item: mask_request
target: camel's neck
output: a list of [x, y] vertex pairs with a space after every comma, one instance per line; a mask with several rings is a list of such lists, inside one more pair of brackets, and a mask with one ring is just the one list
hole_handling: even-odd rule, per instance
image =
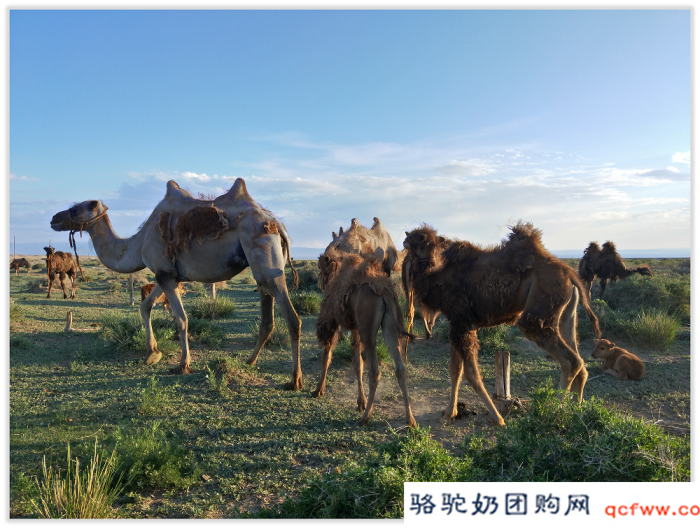
[[415, 297], [420, 301], [434, 308], [440, 308], [431, 304], [429, 298], [434, 297], [429, 294], [434, 294], [442, 287], [439, 280], [441, 275], [437, 266], [431, 264], [427, 262], [413, 263], [412, 282]]
[[85, 229], [91, 237], [97, 256], [103, 265], [112, 270], [121, 273], [131, 273], [145, 268], [141, 252], [145, 229], [142, 229], [130, 238], [122, 239], [115, 234], [107, 215], [104, 215], [88, 225]]

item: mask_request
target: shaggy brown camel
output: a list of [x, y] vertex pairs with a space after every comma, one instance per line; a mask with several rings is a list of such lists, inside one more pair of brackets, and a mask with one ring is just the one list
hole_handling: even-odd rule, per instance
[[443, 313], [450, 323], [451, 354], [449, 364], [452, 385], [451, 400], [443, 414], [450, 423], [456, 418], [459, 384], [463, 373], [489, 411], [494, 424], [501, 426], [505, 424], [485, 389], [478, 365], [477, 329], [502, 324], [517, 324], [526, 337], [543, 349], [561, 365], [560, 388], [577, 393], [580, 402], [588, 375], [584, 362], [578, 354], [576, 339], [576, 311], [579, 295], [591, 321], [596, 336], [600, 337], [597, 318], [590, 308], [587, 293], [575, 271], [548, 253], [541, 243], [541, 232], [528, 223], [519, 222], [506, 239], [498, 245], [485, 249], [467, 242], [455, 241], [440, 253], [439, 248], [444, 240], [427, 224], [408, 233], [403, 245], [409, 250], [406, 260], [411, 259], [408, 284], [422, 303]]
[[622, 258], [617, 252], [613, 242], [607, 241], [601, 249], [595, 241], [590, 243], [579, 263], [579, 275], [584, 281], [586, 285], [590, 296], [593, 281], [597, 275], [600, 279], [600, 290], [599, 297], [602, 298], [606, 287], [607, 281], [610, 280], [614, 282], [618, 279], [624, 279], [634, 274], [638, 274], [646, 276], [653, 276], [651, 269], [646, 264], [634, 269], [627, 268]]
[[26, 267], [27, 271], [27, 276], [30, 272], [30, 265], [29, 261], [25, 258], [15, 258], [10, 264], [10, 270], [14, 269], [17, 276], [20, 267]]
[[[400, 336], [410, 336], [403, 328], [401, 310], [392, 283], [386, 276], [381, 264], [373, 258], [366, 259], [356, 254], [345, 253], [324, 286], [324, 294], [317, 323], [317, 336], [319, 344], [323, 348], [321, 377], [312, 396], [317, 397], [324, 395], [327, 371], [332, 359], [332, 351], [337, 342], [341, 327], [353, 331], [353, 367], [357, 375], [358, 389], [357, 403], [359, 412], [365, 410], [359, 421], [361, 425], [367, 424], [371, 414], [380, 374], [376, 350], [377, 334], [380, 326], [386, 343], [395, 363], [397, 379], [403, 395], [406, 412], [406, 424], [412, 427], [418, 426], [412, 414], [407, 388], [407, 370], [401, 357]], [[365, 398], [362, 382], [363, 362], [360, 352], [364, 349], [369, 366], [369, 400]], [[338, 251], [331, 249], [327, 252], [333, 254]]]
[[141, 313], [147, 333], [147, 364], [156, 364], [161, 358], [150, 322], [151, 311], [156, 298], [164, 292], [172, 308], [179, 333], [182, 353], [179, 364], [171, 373], [185, 374], [190, 372], [190, 355], [187, 334], [187, 318], [177, 286], [179, 282], [192, 281], [211, 283], [227, 280], [249, 267], [257, 283], [261, 301], [261, 319], [257, 343], [247, 363], [255, 365], [260, 351], [273, 331], [273, 300], [277, 304], [289, 327], [293, 353], [293, 370], [291, 382], [286, 384], [286, 389], [301, 389], [302, 381], [299, 348], [301, 322], [289, 299], [284, 272], [285, 264], [290, 264], [296, 285], [299, 277], [291, 262], [289, 237], [283, 224], [249, 197], [244, 180], [238, 178], [227, 193], [212, 200], [197, 200], [172, 181], [167, 182], [166, 194], [136, 234], [127, 239], [117, 238], [106, 215], [107, 207], [99, 200], [85, 201], [55, 215], [50, 226], [57, 231], [86, 231], [91, 237], [97, 256], [105, 266], [120, 273], [128, 274], [148, 267], [155, 275], [157, 285], [141, 305]]
[[67, 298], [64, 279], [68, 276], [71, 282], [71, 291], [70, 298], [75, 299], [77, 273], [78, 269], [71, 253], [65, 253], [61, 251], [55, 251], [54, 247], [44, 247], [47, 257], [48, 290], [47, 299], [50, 297], [55, 275], [58, 273], [65, 300]]
[[[162, 308], [164, 312], [168, 311], [172, 316], [172, 308], [165, 295], [163, 293], [154, 300], [154, 306], [159, 303], [162, 303]], [[156, 286], [155, 283], [147, 283], [141, 287], [141, 301], [143, 302], [148, 296]], [[180, 296], [184, 295], [186, 292], [181, 282], [177, 286]]]
[[645, 366], [641, 359], [624, 349], [615, 346], [615, 344], [605, 339], [594, 339], [596, 346], [591, 355], [594, 358], [603, 360], [601, 367], [604, 373], [612, 375], [621, 380], [626, 380], [628, 379], [637, 381], [644, 377], [645, 373]]

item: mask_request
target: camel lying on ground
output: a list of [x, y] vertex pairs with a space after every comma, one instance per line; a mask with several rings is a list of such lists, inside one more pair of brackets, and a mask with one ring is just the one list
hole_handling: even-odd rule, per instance
[[15, 275], [18, 275], [19, 267], [26, 267], [28, 275], [30, 272], [30, 265], [29, 261], [25, 258], [15, 258], [10, 264], [10, 270], [15, 269]]
[[[162, 303], [163, 312], [168, 311], [172, 315], [172, 310], [171, 306], [166, 297], [164, 293], [163, 293], [154, 300], [154, 306], [159, 303]], [[147, 283], [141, 287], [141, 301], [143, 302], [148, 296], [156, 286], [155, 283]], [[181, 297], [183, 295], [187, 292], [186, 291], [183, 286], [182, 283], [178, 283], [177, 288]]]
[[450, 402], [444, 412], [445, 418], [451, 423], [456, 416], [459, 385], [463, 373], [489, 411], [494, 424], [503, 426], [504, 422], [485, 389], [478, 365], [477, 329], [502, 324], [517, 324], [526, 337], [543, 349], [559, 363], [561, 368], [560, 388], [574, 392], [581, 401], [588, 373], [578, 352], [576, 333], [576, 312], [579, 296], [592, 324], [596, 336], [601, 337], [597, 319], [590, 307], [587, 292], [575, 271], [549, 253], [542, 245], [541, 232], [528, 223], [519, 222], [500, 244], [486, 249], [467, 242], [456, 241], [440, 252], [444, 240], [427, 224], [406, 234], [404, 245], [408, 250], [408, 284], [422, 304], [444, 313], [450, 324], [451, 351], [449, 365], [452, 387]]
[[172, 308], [179, 332], [182, 355], [179, 364], [171, 373], [185, 374], [190, 372], [190, 357], [187, 333], [187, 318], [177, 286], [179, 282], [191, 281], [214, 283], [230, 279], [250, 266], [260, 294], [261, 312], [258, 339], [248, 363], [255, 364], [262, 348], [269, 338], [274, 327], [273, 300], [288, 324], [292, 344], [293, 360], [292, 380], [284, 386], [288, 389], [301, 389], [302, 381], [299, 348], [301, 322], [289, 299], [284, 272], [285, 264], [290, 264], [296, 286], [299, 277], [291, 262], [289, 237], [283, 224], [251, 198], [242, 179], [238, 178], [228, 192], [212, 200], [197, 200], [173, 181], [167, 183], [166, 194], [135, 235], [127, 239], [119, 238], [114, 232], [107, 216], [107, 207], [99, 200], [84, 201], [54, 215], [50, 226], [57, 231], [86, 231], [90, 236], [98, 258], [107, 267], [119, 273], [128, 274], [148, 267], [155, 275], [157, 285], [141, 305], [140, 309], [147, 335], [147, 364], [156, 364], [162, 357], [153, 334], [150, 318], [154, 300], [164, 292]]
[[77, 273], [78, 269], [74, 259], [71, 253], [65, 253], [61, 251], [55, 251], [54, 247], [44, 247], [47, 257], [48, 290], [47, 299], [50, 298], [51, 292], [56, 274], [58, 273], [65, 300], [67, 298], [65, 286], [65, 279], [67, 275], [71, 282], [71, 291], [70, 298], [75, 299]]
[[624, 279], [634, 274], [638, 274], [646, 276], [654, 276], [649, 266], [645, 264], [637, 268], [627, 268], [622, 258], [617, 252], [613, 242], [607, 241], [601, 249], [595, 241], [590, 243], [579, 263], [579, 276], [585, 281], [590, 297], [591, 291], [592, 283], [596, 276], [600, 278], [600, 290], [599, 297], [602, 298], [606, 287], [607, 281], [610, 280], [614, 282], [618, 279]]
[[[403, 395], [406, 412], [406, 424], [412, 427], [418, 426], [412, 414], [407, 388], [407, 369], [402, 360], [400, 337], [410, 335], [403, 329], [401, 309], [391, 281], [387, 278], [379, 262], [371, 258], [367, 260], [357, 254], [344, 254], [331, 274], [324, 276], [327, 282], [323, 286], [324, 294], [317, 322], [317, 336], [319, 344], [323, 348], [321, 377], [312, 396], [317, 397], [324, 395], [327, 372], [341, 327], [353, 331], [353, 367], [357, 375], [358, 391], [357, 399], [358, 411], [364, 411], [358, 424], [368, 424], [380, 376], [379, 365], [376, 350], [378, 329], [382, 329], [383, 337], [394, 360], [397, 379]], [[369, 400], [365, 398], [362, 382], [363, 364], [361, 353], [364, 348], [369, 367]], [[334, 254], [336, 250], [330, 249], [329, 253]]]
[[645, 373], [645, 367], [643, 362], [635, 355], [621, 348], [615, 346], [615, 344], [605, 339], [594, 339], [596, 346], [591, 355], [594, 358], [603, 360], [601, 367], [604, 373], [612, 375], [621, 380], [625, 380], [629, 379], [637, 381], [644, 377]]

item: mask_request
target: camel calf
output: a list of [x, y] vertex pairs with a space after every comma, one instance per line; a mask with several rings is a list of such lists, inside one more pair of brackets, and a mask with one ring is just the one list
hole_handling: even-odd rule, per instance
[[10, 264], [10, 270], [15, 269], [15, 275], [19, 275], [19, 267], [26, 267], [28, 275], [30, 271], [30, 264], [27, 259], [23, 258], [15, 258]]
[[[161, 293], [154, 302], [154, 305], [158, 303], [162, 303], [162, 307], [164, 312], [167, 310], [172, 316], [172, 310], [171, 306], [164, 293]], [[155, 283], [149, 283], [141, 287], [141, 301], [143, 302], [150, 294], [155, 287]], [[182, 283], [178, 283], [177, 287], [179, 291], [181, 296], [185, 294], [186, 291], [183, 286]]]
[[[407, 386], [407, 369], [401, 357], [401, 337], [410, 336], [403, 328], [403, 319], [399, 303], [391, 282], [386, 276], [380, 261], [367, 261], [357, 254], [345, 254], [341, 262], [335, 262], [332, 275], [325, 275], [324, 294], [317, 323], [317, 336], [319, 344], [323, 348], [321, 377], [312, 396], [317, 397], [324, 395], [327, 372], [341, 327], [352, 331], [353, 367], [357, 375], [358, 389], [357, 403], [359, 410], [364, 412], [359, 421], [360, 425], [368, 424], [380, 376], [379, 365], [376, 350], [378, 329], [382, 329], [383, 337], [394, 360], [396, 376], [404, 398], [407, 426], [418, 427], [411, 409]], [[362, 383], [363, 363], [361, 353], [364, 349], [369, 366], [369, 399], [365, 399]]]
[[596, 346], [591, 356], [595, 358], [603, 360], [601, 367], [604, 373], [610, 374], [622, 380], [640, 380], [645, 374], [645, 367], [642, 361], [635, 355], [621, 348], [615, 346], [615, 344], [605, 339], [594, 339]]

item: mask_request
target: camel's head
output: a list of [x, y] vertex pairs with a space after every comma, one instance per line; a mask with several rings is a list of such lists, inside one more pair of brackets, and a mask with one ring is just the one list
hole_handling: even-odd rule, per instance
[[406, 257], [416, 258], [420, 261], [432, 261], [437, 251], [443, 251], [446, 240], [443, 236], [438, 236], [436, 230], [426, 224], [410, 232], [406, 232], [406, 237], [403, 243], [404, 248], [408, 251]]
[[328, 248], [324, 253], [319, 256], [318, 263], [319, 272], [318, 279], [318, 286], [320, 290], [324, 290], [327, 285], [333, 280], [340, 267], [342, 259], [342, 254], [333, 248]]
[[73, 207], [55, 214], [51, 221], [51, 226], [54, 231], [66, 231], [78, 229], [82, 226], [104, 215], [108, 209], [100, 200], [89, 200], [74, 205]]
[[46, 247], [44, 247], [47, 257], [53, 255], [55, 252], [54, 248], [50, 246]]
[[602, 359], [607, 358], [611, 354], [615, 347], [615, 344], [605, 339], [593, 339], [596, 346], [591, 355], [593, 358]]

